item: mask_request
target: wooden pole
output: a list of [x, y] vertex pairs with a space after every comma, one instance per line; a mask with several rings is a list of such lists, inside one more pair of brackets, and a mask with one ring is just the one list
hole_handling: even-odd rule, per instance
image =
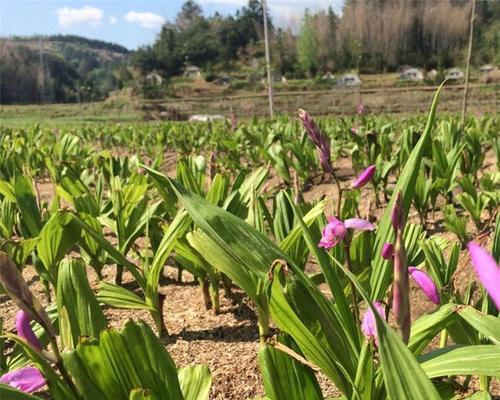
[[273, 101], [273, 87], [271, 69], [270, 55], [269, 44], [268, 25], [267, 8], [267, 0], [262, 0], [263, 14], [264, 31], [265, 49], [266, 69], [267, 73], [268, 89], [269, 111], [269, 115], [272, 120], [274, 118]]
[[472, 51], [473, 41], [474, 22], [475, 18], [476, 0], [472, 0], [471, 14], [470, 23], [470, 28], [468, 49], [467, 60], [466, 72], [464, 90], [463, 101], [462, 106], [461, 125], [462, 130], [465, 124], [465, 119], [467, 107], [468, 94], [470, 74], [470, 68]]

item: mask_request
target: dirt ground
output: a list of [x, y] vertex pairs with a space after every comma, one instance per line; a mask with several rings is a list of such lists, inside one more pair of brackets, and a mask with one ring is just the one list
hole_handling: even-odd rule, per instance
[[[206, 310], [198, 284], [189, 273], [184, 272], [182, 282], [177, 282], [177, 270], [172, 267], [165, 267], [160, 292], [166, 295], [163, 312], [170, 337], [165, 343], [166, 347], [179, 367], [197, 364], [206, 364], [212, 372], [213, 382], [210, 396], [210, 400], [243, 400], [263, 396], [262, 382], [257, 361], [257, 354], [259, 343], [256, 316], [252, 305], [238, 288], [233, 289], [238, 301], [234, 304], [226, 299], [221, 291], [221, 313], [216, 315]], [[148, 312], [144, 311], [113, 309], [107, 306], [104, 310], [110, 326], [120, 327], [127, 318], [142, 319], [154, 326], [153, 322]], [[412, 283], [411, 292], [412, 315], [413, 319], [425, 313], [432, 312], [435, 307]], [[6, 296], [0, 295], [1, 314], [6, 332], [14, 332], [14, 319], [17, 308]], [[336, 195], [333, 183], [318, 183], [304, 193], [306, 202], [324, 196], [333, 200]], [[43, 289], [33, 268], [28, 265], [23, 271], [23, 275], [35, 295], [46, 305], [47, 301]], [[462, 253], [460, 279], [464, 286], [474, 278], [464, 252]], [[348, 160], [341, 159], [336, 164], [343, 181], [348, 181], [353, 177]], [[319, 381], [326, 397], [334, 397], [339, 395], [334, 386], [322, 375], [318, 374]], [[39, 197], [48, 201], [53, 192], [53, 188], [46, 184], [38, 184]], [[361, 210], [365, 209], [369, 198], [373, 196], [373, 192], [369, 189], [363, 191]], [[105, 281], [114, 281], [114, 267], [105, 267], [104, 272]], [[93, 288], [97, 288], [97, 277], [92, 269], [88, 268], [89, 279]], [[428, 229], [438, 231], [441, 221], [438, 213], [435, 221], [431, 221]], [[493, 394], [500, 399], [500, 386], [497, 380], [492, 384]], [[123, 281], [127, 285], [133, 285], [131, 275], [125, 272]], [[372, 205], [371, 215], [379, 218], [385, 209], [374, 210]], [[409, 220], [418, 222], [417, 213], [411, 212]], [[445, 233], [445, 237], [451, 241], [457, 240], [452, 234]], [[277, 177], [272, 177], [272, 188], [279, 183]], [[329, 202], [328, 210], [332, 210], [332, 201]], [[432, 345], [437, 346], [437, 338]], [[473, 380], [473, 386], [478, 385]]]

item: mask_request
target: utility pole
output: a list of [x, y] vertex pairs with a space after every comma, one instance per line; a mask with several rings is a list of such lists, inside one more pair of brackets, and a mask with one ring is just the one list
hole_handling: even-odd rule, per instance
[[473, 41], [473, 37], [475, 14], [476, 4], [476, 0], [472, 0], [471, 12], [470, 27], [469, 39], [467, 59], [466, 73], [465, 80], [463, 102], [462, 106], [461, 125], [462, 130], [465, 124], [465, 121], [467, 105], [468, 94], [470, 74], [470, 68], [472, 51]]
[[273, 84], [272, 80], [271, 67], [269, 45], [268, 25], [267, 8], [267, 0], [262, 0], [263, 14], [264, 33], [265, 47], [265, 52], [266, 66], [268, 86], [269, 113], [271, 119], [275, 118], [274, 117], [273, 104]]

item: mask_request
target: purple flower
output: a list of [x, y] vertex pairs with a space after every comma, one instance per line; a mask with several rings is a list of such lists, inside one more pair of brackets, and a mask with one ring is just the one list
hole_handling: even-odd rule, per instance
[[315, 122], [307, 112], [303, 109], [299, 109], [299, 117], [301, 121], [302, 125], [306, 131], [310, 139], [314, 144], [316, 146], [319, 160], [321, 165], [323, 169], [326, 173], [332, 173], [333, 169], [330, 158], [330, 143], [327, 137], [323, 134], [321, 132]]
[[358, 189], [362, 187], [370, 181], [375, 173], [376, 169], [375, 165], [371, 165], [368, 167], [360, 174], [356, 180], [351, 183], [351, 188], [356, 189]]
[[388, 260], [392, 260], [394, 256], [394, 248], [393, 244], [389, 243], [384, 243], [383, 247], [382, 248], [381, 255], [384, 259]]
[[365, 113], [365, 108], [363, 104], [361, 103], [359, 103], [356, 108], [356, 112], [361, 115]]
[[375, 226], [369, 222], [365, 220], [357, 218], [353, 218], [342, 221], [334, 217], [328, 218], [328, 223], [325, 227], [322, 232], [322, 237], [318, 246], [327, 249], [329, 249], [337, 245], [345, 236], [349, 228], [357, 230], [374, 230]]
[[34, 367], [28, 366], [5, 374], [0, 377], [0, 382], [7, 384], [17, 389], [27, 393], [33, 393], [41, 388], [47, 384], [43, 376], [38, 369]]
[[351, 134], [356, 135], [358, 134], [358, 128], [353, 127], [353, 128], [350, 129]]
[[30, 323], [30, 319], [28, 315], [23, 310], [19, 310], [16, 315], [16, 327], [18, 335], [23, 338], [33, 347], [38, 350], [42, 350], [42, 346], [40, 342], [34, 333], [31, 327]]
[[500, 267], [492, 256], [483, 248], [476, 243], [472, 241], [468, 243], [468, 249], [471, 260], [476, 273], [483, 285], [495, 304], [498, 310], [500, 310]]
[[[374, 315], [372, 309], [369, 307], [365, 313], [361, 325], [361, 329], [366, 338], [369, 340], [374, 337], [375, 345], [378, 346], [378, 339], [376, 333], [376, 323]], [[385, 306], [379, 301], [374, 301], [373, 305], [381, 317], [385, 319]]]
[[411, 277], [423, 291], [430, 301], [431, 301], [438, 306], [440, 302], [440, 298], [438, 290], [436, 285], [429, 275], [425, 272], [413, 266], [408, 267], [408, 271]]

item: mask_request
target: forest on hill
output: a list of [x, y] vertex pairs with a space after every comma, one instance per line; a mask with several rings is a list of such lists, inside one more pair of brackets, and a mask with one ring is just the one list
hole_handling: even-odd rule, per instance
[[[264, 77], [263, 12], [260, 1], [252, 0], [232, 15], [215, 14], [207, 16], [200, 5], [192, 0], [187, 0], [173, 21], [166, 22], [153, 43], [131, 52], [119, 45], [73, 36], [62, 35], [46, 37], [15, 37], [1, 40], [0, 57], [0, 103], [36, 102], [73, 102], [103, 99], [113, 90], [132, 85], [137, 89], [145, 86], [146, 78], [152, 73], [161, 78], [163, 91], [173, 77], [182, 75], [187, 65], [199, 67], [206, 80], [210, 80], [221, 74], [236, 74], [239, 80], [256, 81]], [[270, 20], [271, 57], [274, 73], [289, 78], [312, 78], [326, 74], [354, 70], [363, 73], [381, 73], [395, 71], [406, 65], [427, 69], [443, 70], [464, 64], [470, 22], [471, 0], [345, 0], [342, 13], [338, 15], [330, 8], [314, 13], [306, 9], [299, 28], [295, 29], [281, 27]], [[473, 65], [500, 64], [500, 1], [477, 0], [473, 50]]]
[[0, 39], [0, 103], [6, 104], [15, 103], [31, 103], [35, 102], [50, 103], [88, 101], [102, 99], [108, 95], [110, 91], [121, 88], [127, 80], [132, 79], [127, 67], [130, 51], [124, 47], [117, 44], [70, 35], [13, 37]]
[[[396, 70], [399, 66], [407, 64], [428, 69], [450, 68], [464, 61], [464, 48], [468, 38], [471, 0], [346, 0], [342, 14], [337, 16], [331, 8], [315, 13], [305, 11], [300, 29], [296, 34], [290, 29], [278, 28], [271, 23], [271, 45], [273, 66], [275, 71], [288, 77], [312, 77], [320, 73], [357, 69], [361, 72], [376, 73]], [[217, 14], [205, 18], [201, 7], [192, 0], [187, 0], [174, 21], [165, 24], [155, 43], [141, 48], [132, 57], [133, 64], [145, 72], [154, 70], [162, 72], [166, 77], [179, 74], [186, 62], [193, 63], [205, 70], [218, 69], [227, 71], [254, 57], [263, 57], [263, 45], [262, 9], [259, 1], [252, 0], [233, 16], [222, 16]], [[479, 1], [477, 6], [475, 27], [474, 64], [498, 63], [500, 59], [500, 2]]]

